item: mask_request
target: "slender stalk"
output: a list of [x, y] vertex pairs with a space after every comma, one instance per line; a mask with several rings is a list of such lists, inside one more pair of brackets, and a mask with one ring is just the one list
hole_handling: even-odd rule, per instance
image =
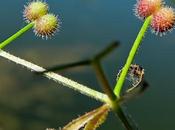
[[139, 32], [135, 41], [131, 49], [128, 57], [126, 63], [123, 68], [121, 74], [117, 83], [116, 84], [115, 89], [114, 87], [114, 92], [117, 97], [120, 97], [120, 93], [124, 82], [129, 68], [133, 60], [139, 46], [145, 34], [145, 33], [149, 26], [151, 21], [151, 17], [153, 16], [149, 16], [148, 19], [147, 17], [142, 27], [141, 28], [140, 32]]
[[126, 115], [120, 106], [115, 107], [117, 108], [113, 108], [114, 113], [115, 111], [116, 117], [117, 115], [123, 124], [126, 130], [134, 130], [133, 126], [132, 126], [128, 120], [128, 117], [127, 119]]
[[0, 44], [0, 49], [1, 49], [7, 45], [11, 42], [13, 41], [27, 31], [34, 26], [34, 22], [32, 22], [30, 23], [17, 32], [13, 35], [1, 43]]
[[116, 42], [113, 42], [110, 44], [104, 49], [100, 52], [94, 56], [94, 59], [99, 61], [103, 58], [108, 55], [115, 49], [119, 46], [119, 42], [118, 41], [114, 41]]
[[69, 69], [74, 67], [81, 66], [89, 65], [91, 62], [91, 61], [87, 59], [88, 60], [84, 60], [70, 63], [66, 64], [59, 65], [53, 66], [49, 68], [50, 67], [46, 68], [46, 71], [40, 72], [38, 73], [42, 73], [40, 74], [45, 73], [51, 71], [58, 71], [66, 69]]
[[[78, 83], [72, 80], [57, 74], [53, 72], [46, 72], [48, 73], [44, 73], [43, 76], [47, 77], [47, 78], [52, 80], [60, 84], [62, 84], [62, 85], [70, 88], [80, 92], [81, 93], [97, 100], [101, 101], [101, 102], [110, 104], [111, 102], [107, 95], [92, 89], [88, 87]], [[0, 56], [9, 60], [20, 65], [29, 69], [32, 71], [37, 72], [42, 72], [46, 70], [46, 69], [43, 68], [39, 66], [27, 61], [15, 56], [8, 53], [6, 51], [0, 50]]]
[[108, 81], [105, 75], [101, 65], [100, 65], [99, 61], [92, 61], [92, 66], [93, 66], [97, 76], [96, 76], [98, 79], [100, 84], [101, 83], [103, 91], [106, 93], [111, 101], [115, 101], [116, 99], [116, 97], [108, 82]]
[[99, 61], [110, 53], [119, 46], [119, 42], [117, 41], [112, 42], [109, 46], [108, 46], [104, 49], [94, 56], [84, 60], [81, 60], [79, 61], [66, 64], [51, 66], [53, 67], [48, 67], [46, 68], [47, 70], [43, 72], [39, 72], [39, 73], [43, 73], [51, 71], [59, 71], [65, 69], [73, 68], [74, 67], [81, 66], [90, 65], [92, 61], [93, 62], [94, 60], [98, 60]]
[[132, 127], [132, 126], [128, 120], [125, 113], [122, 109], [120, 105], [118, 103], [120, 102], [115, 102], [116, 98], [116, 97], [113, 92], [107, 79], [101, 65], [99, 61], [98, 60], [96, 61], [91, 62], [94, 64], [92, 64], [95, 70], [96, 74], [96, 76], [101, 84], [104, 91], [108, 96], [111, 101], [111, 104], [110, 104], [114, 112], [119, 118], [123, 124], [126, 129], [129, 130], [133, 130]]

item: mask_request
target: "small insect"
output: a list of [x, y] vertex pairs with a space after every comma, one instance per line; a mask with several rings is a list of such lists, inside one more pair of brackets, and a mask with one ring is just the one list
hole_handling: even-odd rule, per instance
[[[130, 81], [133, 87], [129, 89], [132, 89], [140, 84], [143, 79], [144, 75], [144, 69], [140, 66], [136, 64], [131, 64], [129, 69], [128, 72], [127, 76], [126, 77], [127, 80]], [[122, 69], [121, 69], [118, 74], [117, 76], [117, 80], [118, 80], [122, 71]], [[128, 89], [127, 91], [129, 91]]]
[[[131, 99], [143, 93], [148, 87], [149, 86], [147, 82], [143, 80], [145, 79], [143, 79], [144, 77], [144, 69], [140, 66], [136, 64], [131, 64], [127, 74], [126, 79], [130, 82], [132, 86], [128, 86], [130, 87], [125, 91], [120, 99], [120, 103], [122, 103], [126, 102]], [[118, 80], [122, 71], [122, 69], [121, 69], [118, 74], [117, 76], [117, 80]]]

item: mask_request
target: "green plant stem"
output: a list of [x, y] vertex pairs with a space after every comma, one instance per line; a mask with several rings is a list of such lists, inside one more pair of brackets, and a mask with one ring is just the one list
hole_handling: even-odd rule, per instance
[[126, 77], [128, 70], [133, 60], [139, 46], [145, 34], [145, 33], [149, 26], [151, 21], [151, 17], [153, 16], [149, 16], [148, 19], [147, 17], [142, 27], [141, 28], [140, 32], [139, 32], [135, 41], [131, 49], [128, 57], [126, 63], [123, 68], [121, 74], [117, 83], [116, 84], [115, 89], [114, 87], [114, 92], [117, 97], [120, 97], [120, 93]]
[[27, 31], [34, 26], [34, 22], [32, 22], [30, 23], [21, 29], [13, 35], [1, 43], [0, 44], [0, 49], [1, 49], [7, 45], [11, 42], [13, 41]]

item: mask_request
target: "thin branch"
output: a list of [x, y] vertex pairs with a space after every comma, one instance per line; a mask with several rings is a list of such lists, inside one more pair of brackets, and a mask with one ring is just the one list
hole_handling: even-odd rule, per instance
[[134, 120], [129, 121], [128, 118], [129, 118], [126, 113], [127, 112], [123, 111], [122, 107], [120, 106], [117, 107], [112, 110], [114, 111], [116, 116], [118, 116], [121, 121], [123, 124], [126, 130], [138, 130], [138, 129], [134, 122], [132, 121]]
[[96, 60], [100, 61], [101, 60], [115, 49], [119, 46], [119, 42], [117, 41], [115, 41], [113, 42], [104, 49], [92, 57], [91, 57], [87, 59], [74, 62], [66, 64], [51, 66], [53, 67], [47, 67], [46, 70], [47, 71], [39, 72], [36, 73], [40, 74], [51, 71], [58, 71], [66, 69], [69, 69], [75, 67], [89, 65], [94, 61], [98, 61]]
[[23, 34], [34, 26], [34, 22], [32, 22], [28, 24], [17, 32], [13, 35], [11, 36], [7, 39], [1, 43], [0, 44], [0, 49], [1, 49], [10, 43]]
[[[118, 98], [116, 103], [114, 100], [116, 100], [116, 98], [112, 90], [111, 89], [111, 88], [106, 76], [105, 75], [104, 71], [100, 63], [100, 61], [96, 60], [98, 61], [94, 61], [93, 64], [94, 69], [96, 73], [96, 77], [98, 78], [100, 84], [101, 82], [102, 86], [102, 87], [105, 93], [107, 93], [107, 94], [112, 101], [113, 101], [112, 103], [112, 108], [115, 114], [116, 115], [117, 115], [123, 124], [126, 129], [129, 130], [133, 130], [131, 123], [128, 119], [125, 112], [123, 110], [120, 104], [118, 104], [122, 102], [123, 101], [119, 102], [118, 103]], [[132, 123], [133, 124], [134, 124], [132, 120], [131, 119]]]
[[[48, 73], [44, 73], [43, 76], [47, 77], [49, 79], [53, 80], [58, 83], [75, 90], [80, 92], [81, 93], [97, 100], [105, 103], [110, 103], [110, 101], [107, 95], [100, 92], [94, 90], [88, 87], [78, 83], [72, 80], [62, 76], [53, 72], [46, 72]], [[0, 50], [0, 56], [11, 61], [15, 63], [23, 66], [31, 70], [31, 71], [38, 72], [42, 72], [47, 70], [39, 66], [27, 61], [15, 56], [8, 53], [2, 50]]]
[[40, 72], [37, 74], [47, 73], [45, 72], [54, 71], [58, 71], [72, 68], [73, 67], [83, 66], [88, 65], [92, 62], [91, 61], [87, 59], [88, 60], [84, 60], [70, 63], [66, 64], [58, 65], [56, 65], [49, 68], [48, 66], [47, 70], [43, 71], [44, 72]]
[[94, 56], [95, 61], [96, 60], [100, 60], [99, 61], [110, 53], [120, 45], [118, 41], [115, 41], [110, 44], [108, 45], [110, 46], [108, 46], [100, 52]]
[[111, 88], [107, 79], [100, 63], [100, 61], [96, 60], [98, 61], [93, 61], [92, 63], [92, 67], [93, 67], [96, 74], [96, 76], [99, 81], [99, 83], [100, 83], [103, 90], [108, 96], [111, 100], [111, 101], [115, 101], [116, 99], [115, 93], [114, 95], [112, 88], [111, 90]]

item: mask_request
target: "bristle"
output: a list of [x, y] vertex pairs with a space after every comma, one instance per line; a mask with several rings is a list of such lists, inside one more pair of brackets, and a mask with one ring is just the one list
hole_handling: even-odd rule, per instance
[[175, 13], [173, 8], [169, 7], [164, 7], [162, 8], [154, 14], [151, 22], [152, 32], [154, 32], [156, 34], [161, 36], [166, 34], [169, 30], [169, 32], [173, 30], [175, 23]]
[[44, 15], [46, 15], [48, 12], [49, 8], [46, 2], [40, 1], [42, 0], [38, 1], [40, 0], [37, 0], [33, 1], [24, 6], [23, 16], [25, 21], [28, 23], [33, 21]]
[[60, 27], [60, 23], [57, 16], [56, 16], [52, 14], [47, 14], [43, 16], [35, 21], [34, 31], [36, 35], [42, 37], [43, 39], [47, 39], [54, 35], [58, 30]]
[[137, 2], [134, 7], [134, 11], [136, 16], [140, 19], [142, 19], [142, 20], [156, 12], [156, 11], [160, 9], [160, 8], [164, 3], [163, 4], [162, 0], [137, 0]]

